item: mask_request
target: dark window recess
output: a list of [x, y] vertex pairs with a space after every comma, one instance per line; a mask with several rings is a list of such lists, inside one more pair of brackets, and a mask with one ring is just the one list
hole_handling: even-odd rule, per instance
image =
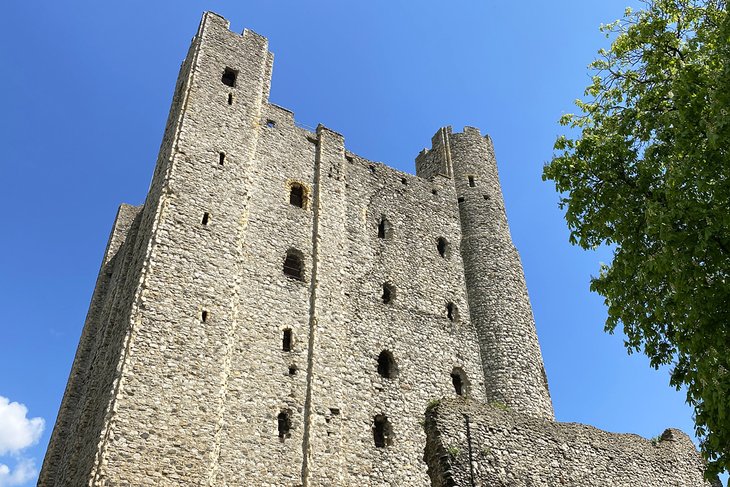
[[380, 221], [378, 225], [378, 238], [384, 239], [390, 236], [390, 224], [384, 216], [382, 216]]
[[484, 199], [486, 200], [490, 200], [490, 196], [488, 195], [484, 195]]
[[431, 191], [433, 195], [438, 195], [438, 191], [436, 189], [432, 189]]
[[282, 350], [285, 352], [290, 352], [292, 348], [292, 330], [287, 328], [283, 330], [282, 346]]
[[303, 264], [301, 255], [297, 251], [293, 250], [288, 250], [283, 266], [283, 273], [288, 277], [298, 280], [304, 280]]
[[274, 120], [268, 119], [266, 122], [266, 127], [269, 128], [273, 128], [276, 126], [276, 122]]
[[446, 257], [449, 249], [449, 245], [448, 241], [444, 238], [443, 237], [439, 237], [437, 241], [437, 249], [441, 257]]
[[407, 185], [407, 179], [405, 178], [401, 178], [401, 182], [403, 185]]
[[228, 97], [228, 104], [231, 105], [233, 104], [233, 94], [229, 94]]
[[452, 382], [455, 391], [457, 395], [463, 396], [465, 392], [465, 386], [463, 377], [463, 373], [458, 369], [454, 369], [451, 374]]
[[468, 176], [468, 180], [470, 188], [471, 187], [475, 187], [475, 181], [474, 176]]
[[376, 170], [375, 166], [370, 164], [369, 169], [372, 174], [375, 174]]
[[282, 443], [285, 439], [290, 437], [291, 423], [291, 412], [288, 410], [284, 410], [279, 413], [277, 418], [278, 426], [278, 435]]
[[223, 84], [230, 87], [234, 87], [236, 82], [238, 72], [230, 68], [226, 67], [224, 70], [221, 80]]
[[395, 296], [395, 289], [393, 285], [387, 282], [383, 284], [382, 302], [385, 304], [391, 303]]
[[292, 184], [290, 192], [290, 204], [300, 208], [304, 208], [304, 189], [302, 185], [298, 184]]
[[449, 302], [446, 306], [448, 319], [453, 322], [458, 320], [459, 319], [458, 310], [455, 304], [451, 302]]
[[297, 369], [296, 365], [293, 365], [293, 364], [289, 366], [288, 370], [288, 374], [291, 376], [295, 375], [298, 369]]
[[205, 212], [201, 220], [201, 224], [203, 225], [207, 225], [209, 222], [210, 217], [209, 213]]
[[340, 409], [338, 408], [330, 408], [330, 414], [334, 416], [340, 414]]
[[465, 199], [463, 198], [465, 197], [459, 197], [457, 201], [459, 202], [457, 203], [463, 203]]
[[377, 360], [378, 364], [377, 370], [380, 376], [390, 379], [394, 378], [397, 374], [397, 367], [396, 362], [391, 352], [387, 350], [383, 350], [379, 355]]
[[204, 310], [203, 310], [201, 314], [201, 321], [202, 323], [206, 323], [208, 318], [208, 311]]
[[219, 165], [224, 165], [226, 156], [224, 152], [220, 152], [219, 155]]
[[390, 423], [385, 415], [376, 415], [374, 418], [373, 434], [375, 446], [381, 448], [392, 445], [392, 429]]

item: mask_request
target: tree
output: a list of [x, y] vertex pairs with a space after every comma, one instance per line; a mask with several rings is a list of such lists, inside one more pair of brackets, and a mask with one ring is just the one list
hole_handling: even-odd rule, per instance
[[648, 0], [641, 11], [626, 10], [624, 18], [601, 28], [613, 42], [589, 67], [593, 75], [583, 100], [576, 101], [580, 113], [562, 116], [560, 122], [569, 132], [556, 140], [554, 158], [544, 167], [543, 180], [552, 180], [561, 194], [560, 207], [564, 209], [572, 243], [588, 250], [604, 244], [614, 248], [612, 263], [602, 266], [598, 276], [591, 279], [591, 289], [604, 297], [609, 313], [604, 329], [612, 333], [621, 324], [629, 353], [644, 351], [653, 367], [671, 365], [670, 384], [679, 389], [686, 388], [687, 401], [694, 409], [695, 427], [702, 453], [708, 461], [708, 477], [730, 468], [730, 24], [725, 0]]

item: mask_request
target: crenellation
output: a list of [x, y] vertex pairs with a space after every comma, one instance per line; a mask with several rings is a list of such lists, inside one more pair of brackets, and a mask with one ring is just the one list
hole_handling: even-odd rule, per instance
[[423, 425], [424, 412], [435, 399], [444, 397], [496, 403], [551, 424], [553, 411], [521, 264], [510, 237], [491, 139], [472, 126], [454, 134], [450, 126], [437, 130], [430, 148], [417, 154], [415, 176], [347, 151], [343, 135], [321, 125], [314, 132], [299, 126], [292, 111], [268, 102], [273, 61], [266, 38], [247, 30], [233, 34], [226, 18], [205, 13], [179, 76], [149, 193], [143, 207], [120, 207], [39, 482], [41, 486], [279, 485], [309, 487], [329, 485], [426, 486], [434, 479], [431, 450], [442, 452]]

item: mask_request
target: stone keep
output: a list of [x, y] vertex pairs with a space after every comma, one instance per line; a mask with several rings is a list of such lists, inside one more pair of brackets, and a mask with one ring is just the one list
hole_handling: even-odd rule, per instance
[[416, 159], [416, 177], [349, 153], [341, 135], [320, 125], [314, 133], [296, 125], [292, 112], [268, 102], [273, 59], [266, 39], [252, 32], [232, 33], [225, 18], [206, 12], [181, 69], [149, 193], [143, 206], [121, 205], [113, 227], [38, 485], [43, 486], [167, 486], [180, 485], [275, 486], [454, 485], [460, 474], [440, 438], [453, 434], [462, 441], [458, 420], [437, 425], [433, 399], [460, 396], [509, 410], [509, 414], [557, 429], [521, 265], [509, 233], [491, 140], [468, 126], [461, 134], [442, 127]]

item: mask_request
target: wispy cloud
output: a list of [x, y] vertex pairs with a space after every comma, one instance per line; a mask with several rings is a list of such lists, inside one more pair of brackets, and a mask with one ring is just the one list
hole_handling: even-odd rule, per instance
[[37, 443], [44, 429], [45, 421], [41, 417], [27, 418], [28, 409], [25, 405], [17, 402], [12, 402], [7, 398], [0, 395], [0, 456], [10, 455], [14, 461], [15, 465], [12, 469], [4, 463], [0, 462], [0, 487], [19, 486], [33, 479], [37, 473], [34, 459], [23, 457], [21, 454], [24, 449]]
[[22, 458], [17, 461], [15, 468], [11, 470], [7, 465], [0, 463], [0, 487], [5, 487], [18, 486], [34, 479], [37, 474], [37, 470], [33, 459], [26, 458]]

